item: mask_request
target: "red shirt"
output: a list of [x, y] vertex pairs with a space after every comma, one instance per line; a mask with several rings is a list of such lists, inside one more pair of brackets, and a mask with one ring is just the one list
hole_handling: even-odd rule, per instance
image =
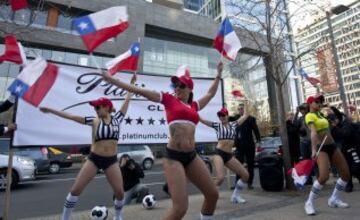
[[181, 101], [174, 96], [168, 93], [163, 93], [162, 91], [161, 96], [161, 102], [164, 106], [165, 107], [166, 117], [169, 125], [170, 125], [174, 123], [189, 123], [194, 125], [198, 124], [199, 120], [199, 113], [198, 115], [199, 106], [197, 102], [192, 102], [191, 105], [188, 104]]

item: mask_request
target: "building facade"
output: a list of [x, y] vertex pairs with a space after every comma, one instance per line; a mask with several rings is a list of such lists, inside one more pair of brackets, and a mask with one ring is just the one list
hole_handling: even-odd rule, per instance
[[[193, 77], [215, 77], [217, 64], [220, 60], [220, 54], [211, 46], [218, 29], [221, 12], [221, 0], [198, 1], [194, 0], [183, 1], [179, 0], [110, 0], [94, 1], [80, 0], [74, 1], [48, 0], [39, 5], [32, 5], [28, 8], [12, 13], [9, 5], [5, 4], [0, 5], [0, 37], [4, 38], [5, 34], [14, 33], [24, 46], [26, 51], [26, 55], [30, 58], [40, 55], [46, 59], [52, 61], [89, 67], [96, 67], [97, 62], [102, 68], [109, 59], [127, 50], [132, 42], [140, 40], [142, 49], [139, 64], [139, 71], [154, 74], [174, 74], [179, 65], [187, 64]], [[115, 38], [109, 40], [96, 49], [94, 53], [96, 64], [89, 56], [81, 39], [74, 29], [71, 22], [74, 18], [107, 8], [116, 5], [127, 5], [128, 9], [130, 26], [126, 31]], [[266, 74], [264, 64], [259, 54], [263, 53], [262, 49], [248, 37], [246, 32], [236, 30], [243, 46], [238, 57], [244, 63], [258, 62], [259, 68], [246, 70], [244, 66], [237, 65], [240, 69], [232, 68], [231, 63], [226, 61], [226, 69], [224, 74], [226, 103], [234, 103], [233, 97], [229, 96], [230, 91], [238, 86], [227, 79], [238, 77], [240, 72], [247, 72], [249, 78], [256, 80], [263, 79]], [[0, 66], [0, 101], [4, 100], [9, 96], [7, 89], [19, 72], [19, 66], [3, 62]], [[267, 94], [268, 89], [263, 82], [243, 89], [250, 94], [267, 93], [263, 97], [270, 98]], [[4, 45], [0, 44], [0, 53], [3, 53]], [[235, 110], [235, 104], [230, 106]]]
[[[325, 13], [323, 17], [307, 27], [299, 31], [295, 37], [297, 44], [298, 53], [310, 51], [301, 58], [300, 63], [301, 67], [310, 75], [319, 78], [321, 82], [319, 90], [325, 94], [326, 100], [330, 104], [341, 108], [341, 101], [337, 84], [332, 51], [330, 45], [330, 41], [327, 22], [326, 22]], [[352, 104], [360, 105], [360, 19], [360, 2], [358, 1], [350, 5], [348, 10], [338, 15], [333, 15], [331, 18], [340, 64], [341, 71], [344, 83], [345, 91], [348, 101]], [[318, 89], [307, 82], [303, 80], [302, 84], [305, 97], [316, 94]]]

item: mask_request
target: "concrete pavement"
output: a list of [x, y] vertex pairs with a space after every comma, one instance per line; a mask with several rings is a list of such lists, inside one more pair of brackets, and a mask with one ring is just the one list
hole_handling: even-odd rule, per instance
[[[270, 220], [321, 219], [334, 220], [342, 220], [346, 218], [346, 220], [358, 220], [360, 215], [360, 189], [359, 184], [355, 183], [355, 191], [351, 193], [343, 193], [344, 201], [349, 202], [351, 206], [349, 209], [333, 209], [327, 206], [327, 200], [333, 188], [333, 181], [329, 181], [329, 183], [322, 192], [320, 197], [316, 202], [316, 206], [318, 211], [318, 215], [311, 217], [306, 216], [303, 209], [304, 201], [310, 188], [303, 191], [265, 192], [261, 188], [256, 188], [252, 191], [246, 190], [243, 192], [243, 196], [248, 202], [244, 204], [231, 204], [229, 199], [231, 195], [231, 191], [221, 191], [217, 207], [215, 219], [218, 220], [255, 220], [253, 219]], [[124, 208], [123, 216], [125, 220], [131, 220], [160, 219], [164, 212], [171, 204], [171, 200], [168, 199], [159, 201], [158, 207], [152, 210], [146, 210], [140, 205], [131, 205]], [[184, 220], [195, 220], [199, 219], [199, 212], [202, 201], [202, 195], [193, 195], [189, 197], [189, 208]], [[75, 212], [72, 219], [81, 220], [89, 220], [90, 211]], [[56, 220], [60, 219], [60, 215], [31, 218], [31, 220]], [[110, 215], [108, 219], [112, 219], [113, 209], [109, 208]]]

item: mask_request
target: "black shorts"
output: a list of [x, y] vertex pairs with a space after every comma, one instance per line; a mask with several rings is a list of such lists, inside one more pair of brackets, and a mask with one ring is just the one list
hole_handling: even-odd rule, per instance
[[117, 155], [107, 157], [101, 156], [98, 155], [92, 152], [91, 151], [87, 158], [89, 160], [93, 162], [98, 169], [106, 170], [108, 168], [115, 163], [117, 163], [118, 162], [117, 157]]
[[229, 153], [217, 148], [216, 150], [216, 154], [220, 156], [222, 159], [225, 165], [233, 156], [233, 154]]
[[[334, 143], [330, 144], [327, 144], [323, 145], [322, 149], [319, 151], [327, 153], [328, 154], [330, 159], [331, 159], [333, 155], [337, 148], [336, 144]], [[319, 145], [318, 147], [320, 147]]]
[[169, 159], [179, 161], [183, 166], [185, 168], [196, 158], [196, 154], [195, 150], [190, 152], [183, 152], [174, 150], [167, 148], [166, 147], [165, 157]]

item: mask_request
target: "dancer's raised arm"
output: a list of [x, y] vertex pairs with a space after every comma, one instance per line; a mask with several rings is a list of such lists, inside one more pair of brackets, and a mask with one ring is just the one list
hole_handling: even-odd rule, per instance
[[[131, 96], [134, 94], [130, 92], [128, 92], [124, 101], [121, 107], [120, 112], [124, 114], [125, 115], [126, 115], [128, 108], [131, 98]], [[136, 74], [133, 74], [133, 75], [130, 82], [131, 86], [132, 84], [133, 86], [136, 81]]]
[[223, 68], [223, 64], [224, 63], [220, 62], [217, 67], [218, 74], [217, 75], [213, 82], [208, 91], [203, 97], [198, 100], [199, 106], [199, 110], [203, 109], [210, 101], [215, 95], [218, 88], [219, 83], [221, 79]]
[[161, 100], [161, 95], [159, 92], [151, 90], [138, 87], [134, 85], [129, 84], [122, 81], [114, 78], [107, 73], [109, 72], [104, 71], [102, 75], [104, 80], [112, 84], [129, 92], [141, 95], [142, 96], [143, 96], [149, 100], [155, 102], [160, 102]]
[[85, 118], [80, 116], [75, 115], [62, 111], [61, 111], [46, 107], [40, 107], [40, 111], [42, 111], [44, 113], [50, 113], [63, 118], [66, 119], [71, 120], [77, 122], [81, 124], [85, 124]]

